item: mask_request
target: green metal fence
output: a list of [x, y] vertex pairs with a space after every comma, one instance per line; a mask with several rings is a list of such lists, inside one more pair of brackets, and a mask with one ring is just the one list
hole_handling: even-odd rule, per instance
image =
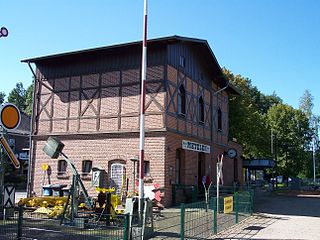
[[177, 184], [173, 184], [172, 187], [172, 200], [173, 206], [177, 206], [175, 205], [182, 203], [195, 202], [197, 201], [198, 187], [195, 185], [187, 185]]
[[232, 226], [251, 215], [253, 210], [253, 191], [245, 191], [243, 192], [237, 192], [233, 194], [227, 195], [233, 197], [233, 210], [229, 213], [224, 213], [224, 197], [226, 196], [219, 197], [219, 208], [217, 211], [217, 198], [211, 198], [207, 204], [205, 201], [181, 205], [181, 218], [180, 239], [203, 238], [207, 238]]
[[25, 239], [50, 240], [66, 239], [71, 240], [84, 240], [112, 239], [116, 240], [121, 239], [127, 239], [128, 235], [128, 219], [127, 215], [120, 215], [116, 217], [105, 214], [101, 216], [93, 213], [85, 213], [76, 218], [71, 222], [66, 219], [62, 222], [58, 219], [49, 219], [46, 215], [34, 213], [35, 212], [28, 211], [22, 207], [19, 207], [19, 211], [14, 213], [15, 214], [0, 220], [0, 239], [7, 240]]
[[[57, 219], [50, 219], [40, 214], [36, 214], [21, 207], [12, 216], [0, 219], [0, 239], [14, 240], [19, 239], [56, 240], [60, 239], [77, 240], [87, 239], [91, 240], [106, 239], [130, 239], [141, 239], [141, 229], [137, 224], [137, 216], [121, 215], [113, 216], [105, 214], [101, 215], [86, 212], [81, 214], [70, 225], [70, 221], [61, 221]], [[145, 227], [153, 230], [153, 237], [160, 239], [205, 239], [234, 225], [251, 215], [253, 211], [253, 191], [241, 191], [236, 193], [219, 197], [219, 209], [217, 209], [217, 197], [212, 197], [208, 202], [204, 201], [189, 203], [183, 203], [178, 207], [166, 209], [157, 215], [153, 215], [153, 221], [147, 220], [148, 224]], [[224, 198], [227, 196], [233, 196], [233, 210], [229, 213], [224, 213]]]

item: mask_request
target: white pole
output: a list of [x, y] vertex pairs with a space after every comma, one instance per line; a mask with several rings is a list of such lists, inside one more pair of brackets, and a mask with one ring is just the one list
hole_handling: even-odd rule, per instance
[[217, 165], [216, 169], [217, 173], [216, 179], [217, 191], [216, 195], [217, 199], [216, 206], [217, 204], [217, 215], [219, 212], [219, 178], [220, 180], [219, 171], [219, 164], [220, 166], [219, 160], [219, 156], [218, 159], [217, 163], [216, 167]]
[[316, 174], [315, 159], [316, 161], [315, 156], [316, 158], [315, 153], [315, 138], [314, 136], [312, 142], [313, 156], [313, 181], [315, 184], [316, 180]]
[[139, 216], [141, 216], [142, 210], [142, 202], [144, 198], [144, 181], [143, 183], [144, 175], [144, 153], [145, 131], [145, 115], [144, 117], [145, 112], [145, 108], [146, 82], [147, 60], [147, 5], [147, 0], [144, 0], [144, 10], [143, 33], [143, 37], [142, 56], [142, 60], [141, 83], [141, 88], [140, 111], [140, 140], [139, 171], [139, 199], [138, 208]]

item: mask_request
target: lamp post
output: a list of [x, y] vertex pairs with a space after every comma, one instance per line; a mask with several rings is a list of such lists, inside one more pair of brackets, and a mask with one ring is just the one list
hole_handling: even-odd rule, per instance
[[132, 170], [133, 176], [133, 196], [135, 193], [135, 188], [136, 172], [136, 162], [139, 160], [137, 156], [135, 156], [129, 159], [133, 162], [133, 172]]

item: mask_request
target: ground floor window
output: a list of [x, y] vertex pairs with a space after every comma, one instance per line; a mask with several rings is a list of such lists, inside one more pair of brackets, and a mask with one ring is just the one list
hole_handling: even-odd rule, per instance
[[58, 176], [61, 176], [66, 174], [67, 168], [67, 162], [64, 160], [59, 160], [58, 163], [58, 167], [57, 172]]
[[90, 171], [91, 173], [92, 165], [92, 161], [90, 160], [83, 160], [82, 163], [82, 175], [85, 176], [89, 175]]

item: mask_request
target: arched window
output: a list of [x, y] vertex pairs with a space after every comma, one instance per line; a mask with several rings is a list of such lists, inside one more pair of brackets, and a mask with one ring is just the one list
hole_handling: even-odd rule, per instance
[[204, 101], [202, 96], [200, 96], [198, 103], [198, 110], [199, 118], [199, 122], [203, 124], [204, 122]]
[[186, 98], [185, 89], [183, 85], [180, 85], [180, 86], [178, 90], [178, 113], [184, 115], [186, 114]]
[[217, 116], [218, 114], [218, 131], [222, 131], [222, 112], [220, 108], [218, 110]]
[[125, 164], [119, 163], [120, 162], [115, 162], [111, 164], [110, 169], [110, 187], [114, 187], [116, 191], [116, 194], [119, 194], [121, 190], [121, 189], [125, 183], [124, 181], [125, 179], [126, 173]]

